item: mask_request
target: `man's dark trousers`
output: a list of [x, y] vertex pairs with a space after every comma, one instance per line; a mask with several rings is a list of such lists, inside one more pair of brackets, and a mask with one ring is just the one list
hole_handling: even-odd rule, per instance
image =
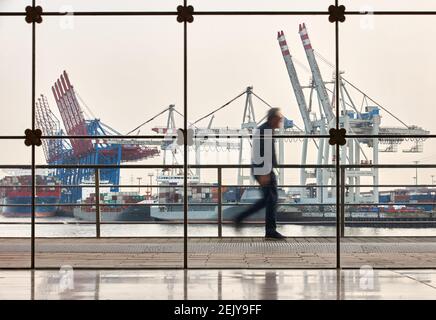
[[[243, 220], [266, 206], [265, 224], [266, 228], [266, 234], [274, 233], [276, 230], [276, 207], [278, 199], [277, 182], [275, 174], [272, 171], [270, 174], [270, 182], [264, 186], [261, 186], [263, 197], [256, 202], [250, 207], [245, 211], [239, 214], [237, 220], [239, 221]], [[254, 176], [258, 182], [258, 176]]]

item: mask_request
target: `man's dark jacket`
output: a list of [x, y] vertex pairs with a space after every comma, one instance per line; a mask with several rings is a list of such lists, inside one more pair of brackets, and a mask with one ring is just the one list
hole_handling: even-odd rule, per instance
[[[267, 149], [266, 152], [267, 152], [266, 157], [271, 157], [271, 173], [274, 173], [273, 168], [277, 167], [277, 162], [275, 150], [274, 136], [273, 138], [274, 130], [267, 121], [257, 128], [257, 133], [253, 137], [253, 147], [254, 149], [255, 143], [259, 143], [260, 157], [265, 157], [265, 141], [271, 138], [271, 155]], [[252, 164], [251, 166], [252, 170], [252, 174], [254, 174], [254, 167], [262, 167], [265, 162], [255, 163], [252, 157]], [[268, 161], [267, 158], [264, 160]]]

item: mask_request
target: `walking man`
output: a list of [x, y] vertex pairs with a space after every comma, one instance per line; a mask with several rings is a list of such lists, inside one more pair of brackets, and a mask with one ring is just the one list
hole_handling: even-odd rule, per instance
[[236, 228], [242, 227], [242, 221], [263, 208], [265, 208], [265, 229], [266, 227], [265, 238], [281, 239], [285, 237], [276, 231], [276, 208], [278, 197], [276, 176], [273, 169], [276, 167], [277, 163], [274, 144], [274, 129], [280, 128], [283, 117], [279, 108], [271, 108], [267, 114], [267, 121], [258, 127], [253, 137], [252, 160], [251, 172], [254, 177], [261, 187], [263, 197], [246, 210], [240, 213], [235, 219]]

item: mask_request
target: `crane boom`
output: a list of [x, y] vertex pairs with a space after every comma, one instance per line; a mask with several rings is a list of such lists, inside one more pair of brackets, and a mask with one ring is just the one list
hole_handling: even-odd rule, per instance
[[[42, 95], [35, 103], [35, 110], [36, 122], [39, 128], [41, 128], [43, 135], [49, 136], [59, 134], [60, 124], [56, 121], [57, 119], [52, 114], [47, 102], [46, 97]], [[57, 153], [60, 152], [60, 148], [56, 145], [59, 144], [60, 140], [56, 140], [44, 139], [42, 143], [45, 156], [47, 162], [51, 161], [56, 158]]]
[[300, 84], [295, 67], [293, 63], [285, 37], [283, 31], [278, 31], [278, 40], [282, 53], [287, 69], [288, 73], [300, 111], [301, 116], [302, 116], [306, 132], [310, 134], [313, 130], [312, 122], [311, 123], [307, 106], [303, 91]]
[[[62, 135], [63, 134], [59, 120], [51, 110], [48, 102], [47, 97], [41, 94], [35, 103], [35, 108], [36, 122], [39, 128], [41, 128], [43, 135], [48, 136]], [[65, 155], [68, 152], [65, 146], [65, 140], [61, 139], [43, 139], [43, 148], [47, 163], [51, 164], [55, 162]]]
[[304, 23], [299, 25], [299, 32], [306, 54], [311, 70], [316, 90], [322, 106], [322, 108], [326, 116], [328, 123], [330, 123], [335, 117], [329, 99], [325, 85], [323, 81], [319, 67], [315, 58], [314, 51], [312, 48], [310, 40], [308, 34], [307, 29]]
[[[63, 121], [67, 134], [71, 136], [78, 135], [84, 136], [88, 135], [86, 122], [83, 113], [75, 95], [74, 89], [70, 82], [66, 71], [64, 71], [52, 87], [52, 91]], [[92, 141], [89, 139], [84, 140], [76, 139], [70, 139], [73, 149], [73, 151], [76, 156], [80, 156], [92, 151], [93, 147]]]

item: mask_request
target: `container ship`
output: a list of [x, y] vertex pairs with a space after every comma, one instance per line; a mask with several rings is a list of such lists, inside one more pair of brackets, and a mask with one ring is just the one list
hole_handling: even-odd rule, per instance
[[[151, 220], [150, 215], [150, 204], [154, 201], [147, 199], [147, 197], [136, 192], [108, 192], [106, 193], [100, 193], [100, 221], [144, 221]], [[96, 198], [95, 193], [92, 193], [79, 203], [83, 205], [74, 207], [73, 212], [73, 216], [78, 219], [95, 222], [96, 220]]]
[[[31, 205], [32, 189], [31, 191], [32, 175], [20, 175], [18, 176], [6, 176], [0, 180], [0, 195], [2, 206], [2, 215], [6, 217], [31, 217], [32, 210]], [[61, 194], [60, 181], [56, 179], [56, 177], [48, 175], [36, 175], [36, 180], [35, 215], [37, 217], [50, 217], [55, 216], [58, 209], [56, 205], [60, 202]]]
[[[151, 207], [150, 215], [155, 220], [184, 221], [183, 198], [183, 174], [178, 175], [163, 175], [156, 177], [159, 185], [158, 205]], [[200, 184], [197, 176], [191, 175], [188, 179], [188, 187], [187, 191], [188, 201], [188, 221], [217, 221], [218, 217], [218, 186], [215, 184]], [[249, 205], [255, 202], [261, 197], [260, 189], [247, 186], [243, 188], [239, 187], [226, 187], [222, 186], [222, 193], [223, 198], [222, 207], [222, 221], [232, 221], [242, 211]], [[297, 207], [279, 205], [277, 209], [277, 220], [292, 220], [295, 214], [299, 215], [300, 211]], [[251, 221], [261, 222], [265, 220], [265, 209], [261, 209], [246, 220]], [[279, 187], [279, 204], [288, 201], [285, 191]]]
[[[183, 221], [184, 217], [183, 202], [183, 173], [174, 173], [162, 172], [162, 174], [157, 176], [156, 180], [159, 186], [157, 201], [158, 205], [152, 206], [150, 213], [151, 217], [157, 221], [163, 221], [167, 220], [176, 221]], [[187, 179], [188, 185], [187, 193], [188, 201], [188, 220], [197, 220], [205, 221], [217, 218], [216, 204], [218, 201], [218, 188], [216, 184], [199, 184], [199, 177], [195, 175], [188, 175]]]

